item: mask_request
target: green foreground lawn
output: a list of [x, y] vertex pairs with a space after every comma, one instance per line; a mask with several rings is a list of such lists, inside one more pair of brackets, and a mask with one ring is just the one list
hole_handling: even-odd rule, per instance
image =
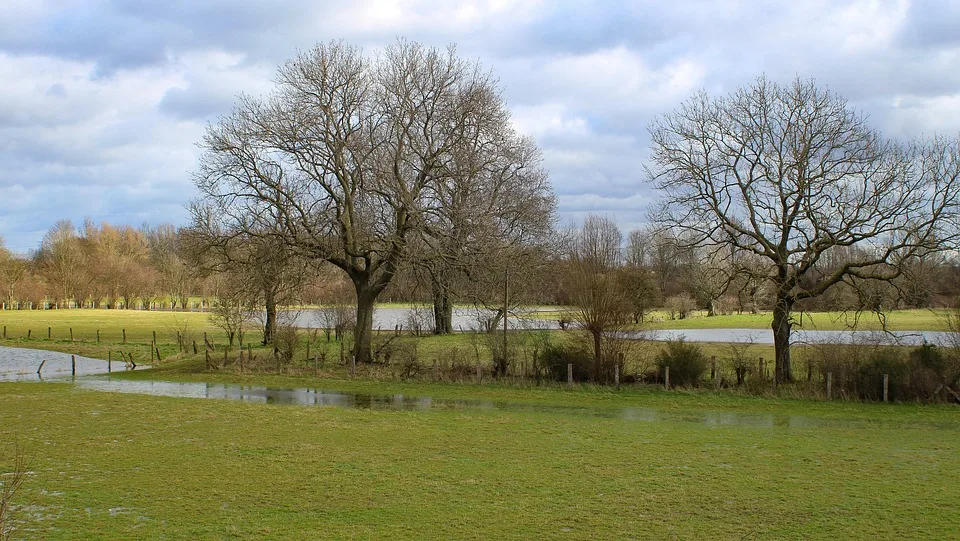
[[[312, 387], [382, 395], [403, 395], [542, 406], [523, 409], [437, 409], [426, 411], [353, 410], [115, 394], [80, 390], [68, 384], [0, 383], [0, 480], [11, 469], [13, 448], [18, 443], [30, 463], [30, 473], [14, 508], [15, 537], [48, 539], [263, 538], [549, 539], [942, 538], [960, 530], [960, 408], [948, 406], [888, 405], [737, 396], [735, 392], [665, 392], [647, 387], [530, 387], [530, 382], [432, 383], [429, 375], [404, 383], [364, 366], [356, 379], [332, 360], [316, 377], [302, 359], [285, 375], [269, 374], [269, 361], [240, 375], [232, 363], [220, 371], [203, 372], [203, 356], [180, 355], [174, 342], [177, 329], [213, 332], [205, 315], [156, 312], [60, 311], [0, 314], [0, 324], [33, 326], [44, 333], [28, 341], [10, 336], [0, 344], [55, 349], [102, 357], [118, 348], [119, 327], [128, 330], [127, 350], [145, 354], [155, 326], [165, 360], [153, 371], [122, 373], [116, 378], [214, 382], [294, 388]], [[421, 338], [417, 347], [423, 358], [473, 351], [472, 335]], [[55, 334], [52, 341], [45, 340], [46, 327], [74, 327], [76, 343]], [[661, 421], [627, 420], [617, 415], [625, 408], [641, 418], [666, 417]], [[338, 346], [318, 339], [312, 346], [334, 356]], [[99, 328], [103, 342], [99, 344], [80, 334]], [[744, 414], [762, 422], [727, 424]]]
[[[776, 416], [804, 415], [800, 426], [714, 426], [682, 421], [649, 422], [553, 412], [480, 410], [381, 411], [266, 405], [212, 400], [165, 398], [78, 390], [67, 384], [1, 384], [0, 401], [0, 471], [9, 471], [11, 442], [18, 441], [30, 462], [30, 475], [17, 501], [15, 534], [24, 538], [64, 539], [235, 538], [575, 539], [670, 538], [806, 538], [863, 539], [938, 538], [960, 530], [960, 412], [955, 408], [768, 401], [765, 410]], [[609, 406], [653, 407], [674, 412], [713, 409], [757, 411], [759, 399], [648, 392], [616, 397]], [[580, 394], [552, 388], [538, 393], [566, 396], [568, 406], [581, 403]]]

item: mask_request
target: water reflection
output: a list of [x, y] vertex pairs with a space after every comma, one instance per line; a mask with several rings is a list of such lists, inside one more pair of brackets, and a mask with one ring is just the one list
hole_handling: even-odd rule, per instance
[[826, 418], [726, 411], [680, 411], [641, 407], [626, 408], [566, 406], [471, 400], [453, 400], [400, 394], [376, 395], [323, 389], [301, 388], [283, 389], [254, 386], [154, 381], [134, 381], [112, 378], [80, 378], [75, 381], [80, 388], [102, 391], [189, 398], [232, 400], [253, 403], [399, 411], [476, 410], [547, 413], [568, 416], [581, 416], [642, 422], [694, 423], [709, 427], [744, 426], [761, 428], [780, 427], [788, 428], [880, 426], [893, 428], [925, 426], [960, 432], [960, 423], [926, 423], [856, 419]]

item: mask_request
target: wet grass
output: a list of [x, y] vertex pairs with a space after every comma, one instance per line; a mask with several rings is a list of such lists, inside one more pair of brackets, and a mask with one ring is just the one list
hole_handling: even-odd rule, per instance
[[[736, 391], [686, 390], [666, 392], [653, 387], [625, 386], [620, 392], [602, 386], [542, 384], [508, 378], [476, 384], [472, 377], [434, 382], [429, 360], [458, 348], [469, 359], [482, 337], [459, 335], [415, 339], [424, 372], [400, 382], [394, 366], [361, 366], [355, 378], [338, 361], [339, 343], [308, 335], [313, 353], [326, 352], [329, 360], [315, 374], [302, 345], [295, 363], [274, 375], [270, 350], [254, 349], [259, 360], [239, 373], [232, 351], [227, 366], [206, 372], [203, 355], [179, 354], [175, 332], [161, 332], [161, 322], [187, 315], [196, 334], [207, 328], [206, 314], [116, 312], [118, 320], [87, 320], [87, 311], [60, 311], [64, 320], [27, 320], [39, 328], [74, 324], [75, 335], [101, 327], [102, 342], [11, 338], [1, 344], [56, 349], [103, 358], [118, 345], [102, 339], [109, 329], [128, 328], [128, 347], [146, 351], [155, 326], [164, 360], [153, 371], [121, 373], [113, 377], [340, 390], [356, 393], [601, 409], [650, 408], [679, 417], [714, 411], [813, 419], [809, 426], [706, 425], [690, 422], [649, 422], [531, 410], [481, 410], [381, 411], [269, 405], [80, 391], [70, 385], [0, 383], [0, 447], [18, 441], [30, 460], [31, 473], [15, 509], [19, 537], [48, 539], [235, 538], [583, 539], [660, 538], [932, 538], [960, 529], [960, 409], [949, 406], [892, 405], [801, 400], [784, 391], [781, 396], [739, 396]], [[0, 475], [11, 467], [10, 455], [0, 448]], [[723, 355], [724, 345], [703, 345], [708, 352]], [[756, 346], [753, 354], [767, 354], [769, 348]]]
[[[30, 462], [31, 473], [16, 511], [18, 536], [44, 539], [241, 538], [573, 539], [672, 538], [932, 538], [960, 528], [960, 453], [960, 430], [935, 430], [924, 424], [891, 426], [869, 423], [821, 427], [706, 426], [680, 422], [644, 422], [535, 412], [451, 410], [401, 412], [263, 405], [213, 400], [180, 399], [79, 391], [68, 385], [0, 383], [0, 439], [19, 441]], [[930, 417], [957, 427], [960, 417], [955, 409], [910, 406], [824, 405], [795, 401], [783, 407], [814, 417], [826, 415], [835, 407], [867, 419]], [[676, 410], [722, 405], [691, 394], [649, 392], [619, 396], [617, 402]], [[751, 400], [727, 396], [713, 399], [738, 409]], [[505, 393], [509, 390], [485, 388], [484, 396]], [[540, 393], [582, 396], [548, 388]]]

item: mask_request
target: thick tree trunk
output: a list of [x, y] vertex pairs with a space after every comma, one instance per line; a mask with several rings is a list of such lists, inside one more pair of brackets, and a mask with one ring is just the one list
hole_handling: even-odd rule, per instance
[[446, 289], [435, 280], [433, 280], [432, 289], [434, 324], [434, 334], [449, 334], [453, 332], [452, 319], [452, 303], [449, 294]]
[[357, 364], [372, 362], [372, 349], [371, 344], [373, 321], [373, 317], [375, 306], [376, 294], [370, 291], [369, 287], [365, 284], [357, 283], [357, 300], [356, 323], [354, 334], [354, 357]]
[[493, 333], [497, 331], [501, 327], [501, 323], [504, 316], [504, 312], [502, 308], [501, 308], [496, 311], [493, 320], [485, 330], [488, 333]]
[[794, 301], [787, 296], [779, 294], [774, 307], [772, 328], [774, 336], [775, 356], [775, 376], [777, 384], [793, 382], [791, 366], [790, 344], [792, 325], [790, 319]]
[[262, 344], [267, 345], [273, 343], [276, 330], [277, 308], [276, 295], [272, 292], [265, 292], [265, 309], [266, 315], [264, 327], [264, 335]]

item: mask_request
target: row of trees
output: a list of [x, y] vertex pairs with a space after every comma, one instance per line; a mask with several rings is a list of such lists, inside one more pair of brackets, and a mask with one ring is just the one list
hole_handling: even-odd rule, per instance
[[265, 340], [271, 339], [278, 306], [345, 280], [352, 286], [356, 309], [355, 360], [369, 362], [373, 305], [383, 297], [431, 299], [437, 332], [450, 332], [453, 302], [467, 302], [493, 309], [492, 329], [519, 303], [556, 302], [577, 306], [579, 323], [593, 336], [596, 378], [604, 371], [603, 338], [630, 319], [640, 322], [651, 306], [664, 305], [678, 317], [699, 306], [712, 313], [772, 309], [778, 381], [789, 381], [792, 313], [801, 308], [886, 309], [901, 305], [923, 306], [956, 292], [955, 256], [960, 232], [960, 150], [955, 139], [936, 138], [904, 144], [884, 138], [841, 98], [807, 80], [783, 86], [761, 79], [728, 96], [713, 97], [701, 92], [651, 125], [652, 155], [646, 178], [661, 195], [648, 228], [631, 232], [625, 242], [612, 220], [592, 216], [577, 230], [555, 231], [555, 200], [535, 143], [514, 131], [497, 82], [488, 70], [446, 51], [400, 40], [373, 58], [344, 42], [321, 44], [298, 55], [278, 69], [275, 92], [263, 97], [242, 96], [232, 111], [208, 127], [195, 180], [200, 195], [191, 205], [192, 223], [180, 233], [169, 228], [140, 231], [87, 224], [79, 236], [65, 223], [51, 230], [32, 264], [51, 298], [85, 301], [146, 299], [160, 290], [184, 303], [196, 277], [218, 277], [220, 304], [241, 306], [253, 293], [266, 311]]

